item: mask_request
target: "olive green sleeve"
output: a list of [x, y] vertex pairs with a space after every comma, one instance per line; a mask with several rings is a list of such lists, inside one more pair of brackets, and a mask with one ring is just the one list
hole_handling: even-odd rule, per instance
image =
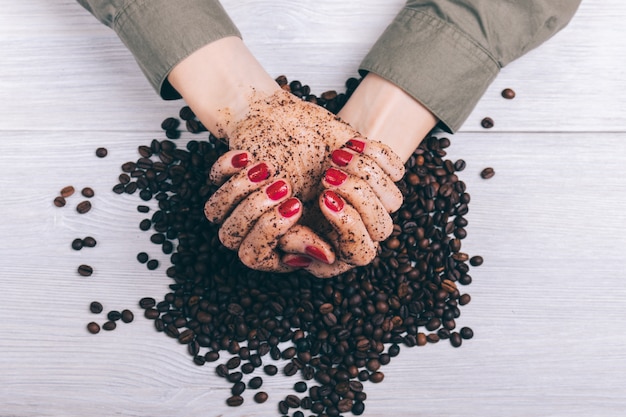
[[443, 129], [453, 132], [459, 129], [502, 67], [541, 44], [565, 26], [573, 16], [581, 0], [501, 0], [409, 0], [378, 40], [359, 66], [362, 74], [374, 72], [400, 87], [430, 110], [440, 121]]
[[167, 76], [175, 65], [196, 50], [213, 41], [229, 36], [241, 37], [239, 32], [221, 5], [218, 0], [78, 0], [78, 2], [103, 23], [112, 28], [134, 56], [141, 69], [155, 90], [165, 99], [176, 99], [181, 97], [167, 81]]

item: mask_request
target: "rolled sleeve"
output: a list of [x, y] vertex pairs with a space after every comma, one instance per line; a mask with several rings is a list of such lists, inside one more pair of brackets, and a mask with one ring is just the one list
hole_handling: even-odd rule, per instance
[[130, 51], [153, 88], [165, 99], [177, 99], [181, 97], [167, 80], [168, 74], [178, 63], [195, 51], [208, 44], [219, 39], [230, 36], [242, 36], [218, 0], [135, 0], [131, 1], [119, 0], [106, 1], [96, 0], [78, 0], [81, 4], [102, 22], [111, 27]]
[[454, 133], [459, 129], [498, 74], [502, 67], [539, 45], [567, 24], [580, 4], [578, 0], [510, 2], [494, 2], [490, 0], [459, 0], [413, 1], [408, 2], [381, 36], [361, 63], [360, 68], [361, 73], [373, 72], [397, 85], [427, 108], [438, 118], [443, 129]]

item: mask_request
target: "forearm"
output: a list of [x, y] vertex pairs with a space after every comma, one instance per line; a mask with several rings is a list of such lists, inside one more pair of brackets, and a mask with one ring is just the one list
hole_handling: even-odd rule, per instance
[[254, 57], [239, 37], [227, 37], [209, 44], [196, 51], [176, 65], [169, 74], [168, 79], [170, 83], [180, 94], [209, 131], [219, 137], [227, 137], [232, 133], [236, 123], [245, 116], [252, 98], [268, 96], [280, 89], [278, 85]]
[[425, 106], [394, 84], [371, 72], [362, 81], [338, 115], [367, 138], [380, 141], [389, 146], [400, 156], [403, 161], [407, 161], [413, 152], [424, 138], [437, 124], [438, 120]]

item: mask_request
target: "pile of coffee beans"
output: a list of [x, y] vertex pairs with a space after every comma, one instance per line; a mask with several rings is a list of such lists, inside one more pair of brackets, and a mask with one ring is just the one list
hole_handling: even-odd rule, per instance
[[[155, 329], [185, 345], [195, 364], [214, 363], [217, 374], [232, 386], [230, 398], [224, 399], [229, 406], [240, 406], [250, 399], [258, 403], [267, 401], [272, 394], [261, 390], [264, 377], [250, 375], [259, 369], [267, 378], [277, 374], [299, 377], [292, 394], [276, 400], [280, 415], [304, 416], [304, 413], [331, 417], [349, 413], [364, 414], [366, 395], [363, 382], [380, 383], [384, 378], [383, 367], [399, 354], [401, 349], [447, 340], [455, 348], [474, 335], [469, 327], [456, 328], [462, 307], [472, 299], [462, 288], [472, 282], [468, 260], [474, 267], [483, 263], [482, 258], [462, 252], [461, 243], [467, 234], [469, 194], [457, 174], [465, 168], [465, 161], [445, 160], [448, 138], [428, 137], [406, 163], [406, 175], [398, 184], [404, 196], [403, 206], [393, 215], [394, 233], [381, 245], [378, 255], [372, 263], [326, 280], [316, 278], [302, 271], [285, 274], [266, 273], [247, 269], [234, 253], [221, 245], [216, 226], [207, 221], [203, 211], [205, 202], [217, 189], [207, 178], [212, 165], [229, 147], [210, 133], [179, 146], [181, 119], [189, 133], [200, 134], [207, 131], [187, 106], [175, 117], [166, 118], [161, 125], [167, 138], [138, 147], [139, 159], [123, 164], [114, 193], [137, 194], [142, 201], [156, 200], [159, 208], [150, 215], [149, 207], [141, 203], [136, 209], [147, 216], [139, 225], [171, 260], [165, 274], [173, 281], [161, 300], [145, 297], [139, 303], [146, 318], [153, 320]], [[309, 87], [281, 76], [276, 79], [278, 84], [301, 99], [323, 106], [336, 114], [360, 82], [355, 77], [346, 81], [346, 93], [328, 91], [318, 96], [312, 95]], [[138, 261], [148, 262], [147, 256], [139, 253]]]

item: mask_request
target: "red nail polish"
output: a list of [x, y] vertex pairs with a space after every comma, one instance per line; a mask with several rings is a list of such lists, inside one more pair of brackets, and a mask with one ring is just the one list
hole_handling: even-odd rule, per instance
[[261, 163], [251, 168], [248, 172], [248, 177], [250, 181], [255, 183], [260, 182], [266, 179], [270, 176], [269, 170], [267, 164]]
[[353, 154], [349, 152], [342, 149], [338, 149], [334, 151], [333, 152], [331, 156], [332, 160], [336, 165], [341, 166], [347, 166], [353, 157]]
[[326, 171], [325, 176], [325, 180], [332, 185], [337, 186], [341, 185], [347, 178], [347, 174], [346, 174], [340, 170], [334, 168], [330, 168]]
[[309, 255], [323, 262], [328, 263], [328, 259], [322, 249], [316, 246], [308, 246], [305, 248], [305, 252]]
[[351, 139], [346, 143], [346, 147], [356, 152], [361, 153], [362, 153], [365, 147], [365, 142], [362, 141], [357, 139]]
[[286, 183], [286, 182], [282, 180], [278, 180], [270, 185], [266, 188], [266, 194], [270, 199], [275, 201], [279, 200], [284, 197], [288, 194], [289, 188]]
[[284, 263], [290, 266], [300, 268], [307, 267], [312, 263], [312, 259], [306, 256], [298, 255], [294, 255], [283, 261], [283, 263]]
[[324, 202], [326, 206], [330, 209], [335, 212], [339, 212], [343, 209], [344, 205], [343, 199], [339, 195], [332, 191], [328, 190], [324, 194]]
[[278, 207], [279, 212], [284, 218], [289, 218], [293, 216], [299, 212], [301, 208], [301, 203], [297, 198], [293, 197], [281, 203]]
[[245, 153], [240, 153], [233, 156], [231, 160], [231, 164], [236, 168], [242, 168], [244, 167], [249, 163], [248, 154], [244, 152]]

